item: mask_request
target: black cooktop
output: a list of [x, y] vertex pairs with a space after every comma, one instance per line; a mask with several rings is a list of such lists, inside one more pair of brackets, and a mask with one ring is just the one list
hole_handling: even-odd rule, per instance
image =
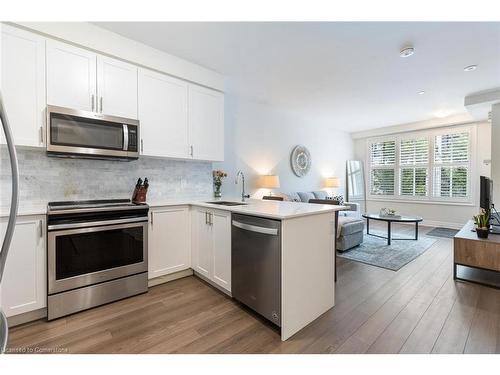
[[64, 201], [48, 202], [48, 209], [49, 213], [51, 212], [63, 210], [82, 210], [103, 209], [110, 208], [108, 209], [125, 208], [147, 208], [148, 204], [134, 203], [129, 199], [109, 199], [105, 200], [88, 200], [68, 201]]

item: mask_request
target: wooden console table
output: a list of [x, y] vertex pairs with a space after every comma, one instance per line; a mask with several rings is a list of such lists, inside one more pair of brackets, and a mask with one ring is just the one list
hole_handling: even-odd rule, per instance
[[[474, 282], [478, 283], [480, 282], [457, 277], [457, 266], [460, 265], [485, 270], [500, 272], [500, 235], [494, 234], [490, 234], [488, 239], [482, 239], [478, 238], [476, 232], [472, 231], [474, 228], [474, 224], [471, 219], [454, 237], [454, 279]], [[485, 284], [491, 286], [496, 286], [494, 285]]]

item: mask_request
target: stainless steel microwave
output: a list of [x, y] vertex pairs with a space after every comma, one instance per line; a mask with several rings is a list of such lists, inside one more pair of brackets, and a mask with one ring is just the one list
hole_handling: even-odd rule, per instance
[[47, 110], [47, 154], [54, 156], [79, 157], [90, 158], [132, 160], [139, 158], [138, 142], [139, 138], [139, 121], [96, 113], [48, 105]]

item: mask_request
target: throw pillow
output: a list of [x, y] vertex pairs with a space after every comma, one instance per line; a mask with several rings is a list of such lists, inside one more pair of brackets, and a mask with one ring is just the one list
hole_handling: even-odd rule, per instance
[[287, 200], [289, 201], [296, 202], [301, 202], [301, 198], [300, 197], [296, 192], [294, 192], [285, 194], [287, 196]]
[[313, 192], [315, 199], [326, 199], [327, 197], [327, 193], [324, 191], [313, 191]]
[[344, 199], [342, 195], [337, 195], [339, 196], [332, 196], [332, 198], [331, 199], [339, 202], [338, 204], [342, 206], [343, 204], [344, 206]]
[[296, 194], [298, 194], [302, 202], [308, 203], [310, 199], [315, 199], [315, 197], [313, 193], [309, 192], [299, 192]]

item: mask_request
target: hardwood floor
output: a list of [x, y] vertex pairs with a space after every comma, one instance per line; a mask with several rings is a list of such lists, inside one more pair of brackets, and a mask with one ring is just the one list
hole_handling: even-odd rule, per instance
[[[278, 330], [250, 311], [197, 278], [191, 276], [151, 288], [149, 293], [127, 299], [50, 322], [43, 320], [12, 328], [8, 346], [13, 352], [18, 348], [31, 348], [36, 351], [51, 351], [55, 348], [60, 348], [59, 352], [80, 353], [500, 353], [500, 290], [463, 282], [454, 282], [452, 278], [452, 239], [439, 238], [426, 252], [396, 272], [344, 259], [338, 257], [338, 281], [336, 287], [336, 306], [287, 341], [281, 343]], [[395, 232], [413, 231], [413, 227], [395, 226]], [[431, 228], [422, 227], [422, 236]]]

